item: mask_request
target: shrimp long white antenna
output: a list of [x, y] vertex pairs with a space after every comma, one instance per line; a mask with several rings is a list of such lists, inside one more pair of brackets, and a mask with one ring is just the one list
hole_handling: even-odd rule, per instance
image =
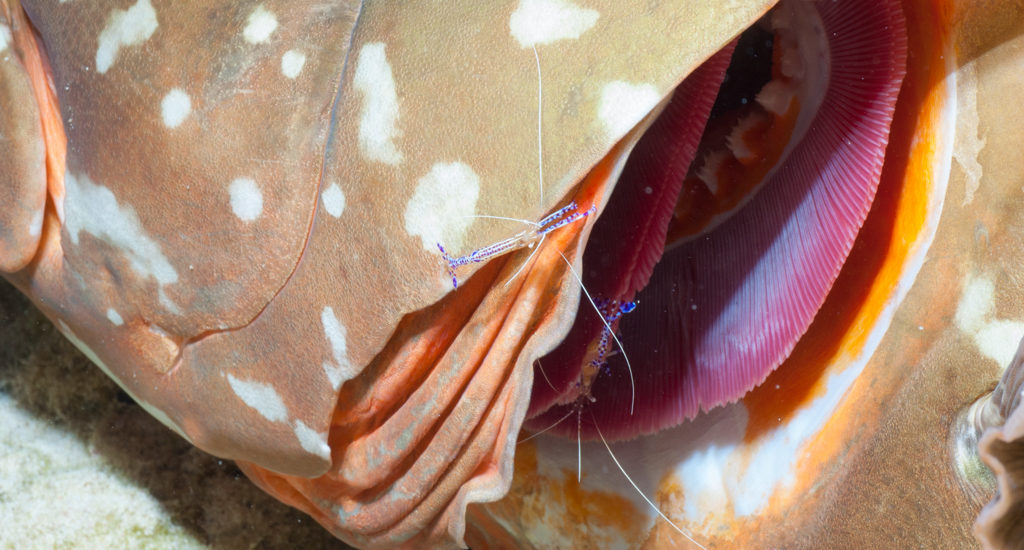
[[687, 539], [700, 548], [706, 550], [706, 548], [694, 539], [692, 535], [677, 525], [662, 512], [641, 490], [626, 472], [611, 449], [599, 427], [596, 420], [591, 412], [592, 419], [598, 434], [608, 453], [620, 471], [630, 484], [647, 503], [652, 508], [657, 512], [660, 517], [670, 524], [673, 528]]
[[535, 362], [537, 363], [538, 369], [541, 373], [543, 377], [551, 389], [557, 392], [557, 388], [553, 385], [546, 373], [538, 358]]
[[582, 455], [581, 432], [581, 411], [577, 410], [577, 473], [578, 471], [577, 481], [578, 485], [581, 484], [582, 468]]
[[[451, 256], [438, 241], [437, 246], [446, 262], [455, 289], [459, 285], [455, 269], [460, 266], [485, 261], [491, 257], [527, 246], [533, 250], [519, 268], [505, 284], [507, 286], [516, 279], [526, 266], [530, 264], [546, 237], [547, 233], [594, 213], [597, 209], [593, 206], [586, 211], [571, 213], [576, 207], [575, 201], [549, 215], [539, 222], [535, 222], [511, 217], [486, 215], [474, 215], [466, 217], [522, 222], [535, 228], [532, 232], [525, 232], [486, 247], [476, 250], [465, 256]], [[534, 54], [538, 80], [537, 129], [539, 208], [544, 208], [543, 140], [542, 135], [543, 86], [539, 52], [534, 44], [532, 48]]]
[[460, 219], [470, 219], [468, 218], [477, 219], [477, 218], [484, 219], [489, 219], [509, 221], [517, 222], [534, 226], [539, 228], [540, 224], [534, 221], [518, 218], [501, 216], [474, 214], [470, 215], [459, 216]]
[[578, 411], [574, 408], [565, 415], [555, 422], [547, 427], [539, 431], [532, 434], [525, 438], [518, 441], [517, 444], [523, 443], [539, 436], [554, 428], [570, 416], [575, 412]]
[[565, 262], [576, 279], [579, 283], [582, 290], [590, 303], [601, 319], [605, 327], [618, 346], [621, 352], [626, 365], [630, 380], [631, 390], [631, 398], [630, 415], [634, 414], [635, 396], [635, 383], [630, 361], [621, 340], [617, 336], [601, 310], [596, 304], [589, 292], [584, 285], [582, 279], [568, 260], [560, 250], [556, 250]]
[[540, 204], [543, 209], [544, 203], [544, 195], [543, 158], [542, 153], [543, 149], [542, 142], [542, 110], [543, 106], [542, 97], [542, 77], [538, 51], [535, 44], [532, 47], [536, 63], [538, 90], [537, 95], [538, 99], [537, 116], [537, 128], [538, 158], [539, 190]]
[[[544, 205], [544, 186], [543, 163], [542, 126], [542, 111], [543, 107], [542, 90], [543, 88], [541, 67], [539, 59], [539, 55], [536, 45], [532, 45], [536, 65], [538, 88], [537, 96], [538, 100], [537, 109], [537, 132], [538, 166], [539, 204], [542, 209]], [[516, 272], [505, 284], [505, 287], [514, 280], [531, 261], [540, 248], [546, 235], [544, 235], [538, 244]]]

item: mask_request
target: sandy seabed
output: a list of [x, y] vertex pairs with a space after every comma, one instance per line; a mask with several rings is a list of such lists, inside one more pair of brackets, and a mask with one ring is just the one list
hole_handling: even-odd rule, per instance
[[156, 548], [209, 549], [347, 548], [308, 517], [280, 503], [253, 486], [231, 461], [222, 460], [196, 449], [146, 413], [74, 347], [14, 288], [0, 279], [0, 526], [0, 549]]

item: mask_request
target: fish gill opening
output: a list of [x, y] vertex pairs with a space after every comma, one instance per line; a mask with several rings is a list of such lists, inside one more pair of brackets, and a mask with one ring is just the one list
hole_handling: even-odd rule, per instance
[[[526, 428], [577, 438], [577, 426], [559, 421], [581, 403], [593, 412], [594, 421], [581, 427], [584, 439], [596, 439], [596, 422], [608, 439], [627, 439], [679, 424], [701, 412], [740, 398], [782, 362], [813, 320], [846, 258], [871, 205], [878, 183], [893, 110], [905, 68], [905, 29], [901, 7], [894, 1], [872, 8], [857, 2], [783, 2], [686, 79], [634, 150], [602, 216], [596, 223], [584, 256], [583, 285], [607, 307], [600, 312], [581, 302], [575, 323], [561, 345], [539, 361], [545, 372], [536, 374]], [[627, 355], [636, 379], [636, 412], [632, 413], [623, 355]], [[617, 332], [622, 346], [609, 345], [609, 331]]]

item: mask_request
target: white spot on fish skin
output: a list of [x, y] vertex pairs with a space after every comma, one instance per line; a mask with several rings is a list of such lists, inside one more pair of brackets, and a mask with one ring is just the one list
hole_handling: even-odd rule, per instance
[[37, 237], [41, 234], [41, 230], [44, 218], [45, 208], [42, 208], [35, 213], [30, 221], [29, 227], [28, 231], [30, 236]]
[[336, 182], [332, 182], [329, 187], [322, 192], [321, 197], [326, 211], [335, 218], [339, 218], [343, 212], [345, 205], [345, 197], [343, 192]]
[[113, 10], [107, 20], [106, 25], [98, 37], [98, 46], [96, 54], [96, 71], [102, 74], [106, 73], [116, 60], [120, 48], [124, 46], [136, 46], [148, 40], [158, 27], [158, 23], [155, 11], [149, 0], [139, 0], [127, 10]]
[[227, 378], [233, 391], [245, 404], [254, 409], [262, 416], [271, 422], [282, 422], [288, 420], [288, 413], [287, 408], [277, 391], [271, 385], [253, 381], [241, 380], [228, 373]]
[[246, 222], [250, 222], [256, 219], [261, 215], [263, 207], [263, 199], [261, 190], [254, 180], [249, 178], [238, 178], [233, 180], [229, 187], [230, 199], [231, 206], [234, 213], [239, 219]]
[[315, 455], [328, 460], [330, 459], [330, 448], [327, 442], [327, 437], [326, 433], [320, 433], [309, 427], [300, 420], [296, 420], [294, 424], [294, 432], [302, 448], [308, 452]]
[[0, 52], [4, 52], [8, 47], [12, 40], [12, 36], [10, 30], [8, 26], [0, 23]]
[[961, 330], [968, 331], [980, 327], [991, 314], [995, 306], [994, 301], [995, 291], [994, 284], [985, 277], [970, 277], [966, 282], [955, 316], [955, 323]]
[[295, 50], [288, 50], [282, 55], [281, 62], [281, 68], [283, 75], [290, 79], [295, 79], [300, 73], [306, 60], [306, 56], [302, 52]]
[[347, 356], [347, 346], [346, 329], [338, 319], [330, 306], [325, 306], [321, 313], [321, 320], [326, 337], [331, 346], [333, 362], [325, 362], [323, 367], [334, 390], [338, 389], [342, 383], [356, 376], [360, 372], [349, 360]]
[[510, 32], [523, 48], [554, 42], [565, 39], [576, 39], [594, 26], [600, 15], [596, 10], [582, 8], [566, 0], [520, 0], [519, 6], [512, 14], [509, 21]]
[[978, 88], [977, 63], [966, 63], [957, 70], [956, 102], [957, 106], [955, 146], [953, 157], [966, 176], [965, 187], [965, 195], [961, 205], [966, 206], [972, 203], [975, 195], [980, 186], [983, 174], [983, 167], [978, 160], [988, 140], [981, 129], [977, 95]]
[[1019, 343], [1024, 336], [1024, 322], [994, 318], [995, 310], [995, 284], [984, 276], [973, 275], [968, 277], [958, 305], [954, 320], [957, 327], [973, 339], [981, 354], [996, 361], [1002, 369], [1006, 368], [1013, 358]]
[[181, 310], [167, 295], [163, 288], [158, 289], [158, 300], [161, 305], [170, 313], [177, 315], [181, 315]]
[[428, 174], [419, 179], [417, 187], [405, 210], [405, 228], [410, 236], [420, 236], [423, 248], [430, 252], [437, 252], [439, 243], [451, 251], [456, 251], [461, 249], [467, 230], [472, 223], [480, 187], [479, 178], [470, 166], [460, 162], [435, 164]]
[[191, 112], [191, 102], [190, 98], [185, 91], [179, 88], [174, 88], [166, 94], [161, 102], [161, 110], [164, 125], [169, 128], [175, 128], [181, 124]]
[[124, 322], [122, 317], [116, 310], [112, 308], [108, 308], [106, 312], [107, 319], [116, 326], [122, 326]]
[[244, 39], [249, 43], [254, 44], [266, 42], [279, 25], [275, 15], [260, 5], [249, 15], [246, 26], [243, 32]]
[[393, 140], [401, 135], [396, 126], [399, 115], [398, 100], [395, 83], [391, 67], [386, 57], [384, 42], [366, 43], [360, 51], [353, 80], [354, 87], [362, 96], [362, 110], [359, 127], [359, 144], [362, 154], [370, 160], [395, 165], [402, 163], [403, 157]]
[[162, 285], [176, 283], [178, 279], [176, 271], [163, 254], [159, 244], [148, 235], [134, 210], [129, 206], [121, 206], [111, 191], [105, 187], [95, 184], [84, 174], [76, 176], [69, 170], [65, 176], [65, 227], [72, 243], [78, 245], [80, 232], [84, 231], [124, 252], [128, 258], [132, 269], [141, 277], [153, 277]]
[[608, 83], [603, 87], [598, 107], [598, 118], [603, 124], [608, 135], [614, 139], [618, 139], [624, 135], [646, 116], [661, 101], [661, 95], [653, 84], [635, 84], [623, 81], [613, 81]]

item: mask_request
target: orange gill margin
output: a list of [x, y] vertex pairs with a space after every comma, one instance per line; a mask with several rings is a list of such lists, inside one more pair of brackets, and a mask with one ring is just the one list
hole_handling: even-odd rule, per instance
[[[906, 15], [909, 52], [927, 52], [927, 59], [908, 59], [907, 73], [898, 100], [876, 199], [846, 263], [815, 320], [786, 361], [742, 399], [751, 414], [744, 441], [751, 442], [782, 421], [792, 417], [802, 405], [823, 394], [826, 368], [837, 358], [856, 356], [865, 346], [872, 327], [887, 307], [893, 290], [907, 274], [906, 264], [929, 230], [929, 218], [936, 214], [928, 209], [938, 175], [934, 163], [937, 144], [933, 136], [941, 129], [943, 110], [949, 101], [943, 83], [946, 79], [950, 21], [949, 6], [941, 0], [905, 0], [902, 5]], [[784, 387], [793, 399], [781, 400], [776, 397], [776, 387]]]

